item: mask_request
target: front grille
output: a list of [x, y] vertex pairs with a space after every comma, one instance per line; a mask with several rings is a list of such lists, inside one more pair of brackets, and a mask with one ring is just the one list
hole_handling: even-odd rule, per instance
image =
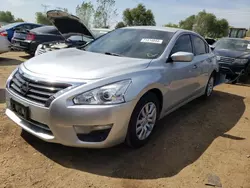
[[234, 62], [235, 58], [226, 57], [222, 56], [218, 56], [218, 61], [220, 62], [229, 64]]
[[21, 96], [31, 101], [38, 103], [42, 105], [45, 105], [48, 100], [53, 98], [53, 95], [62, 90], [72, 85], [61, 83], [40, 82], [29, 79], [25, 77], [18, 72], [15, 74], [10, 82], [9, 89]]

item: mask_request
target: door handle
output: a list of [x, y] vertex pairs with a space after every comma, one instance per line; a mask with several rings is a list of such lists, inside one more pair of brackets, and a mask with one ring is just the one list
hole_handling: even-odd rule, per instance
[[199, 66], [195, 65], [194, 64], [193, 69], [197, 69], [198, 67]]

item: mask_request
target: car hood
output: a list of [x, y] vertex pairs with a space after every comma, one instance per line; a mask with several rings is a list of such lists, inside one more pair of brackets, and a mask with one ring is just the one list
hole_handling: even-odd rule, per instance
[[66, 12], [59, 10], [52, 10], [47, 12], [47, 17], [54, 25], [58, 29], [61, 34], [78, 33], [79, 33], [94, 39], [95, 38], [91, 31], [83, 24], [79, 18]]
[[223, 49], [216, 50], [215, 48], [214, 52], [216, 55], [221, 56], [229, 57], [234, 58], [250, 58], [250, 52], [235, 51], [231, 50]]
[[103, 54], [88, 52], [81, 50], [73, 48], [69, 48], [46, 53], [35, 57], [27, 61], [23, 64], [26, 69], [34, 73], [39, 74], [42, 76], [57, 77], [63, 78], [80, 79], [92, 80], [93, 79], [99, 79], [119, 74], [130, 72], [147, 68], [151, 60], [147, 59], [137, 59], [133, 58], [112, 56]]

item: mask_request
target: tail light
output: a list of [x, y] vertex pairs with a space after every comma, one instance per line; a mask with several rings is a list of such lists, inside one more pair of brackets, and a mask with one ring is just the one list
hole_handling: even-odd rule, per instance
[[35, 39], [35, 35], [31, 33], [28, 33], [26, 37], [26, 40], [34, 40]]
[[0, 31], [0, 36], [4, 36], [7, 37], [8, 33], [6, 31], [2, 31], [1, 33]]

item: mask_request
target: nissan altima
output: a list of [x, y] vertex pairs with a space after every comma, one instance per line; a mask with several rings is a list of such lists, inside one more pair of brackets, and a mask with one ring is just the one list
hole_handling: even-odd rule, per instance
[[45, 141], [76, 147], [101, 148], [110, 147], [123, 142], [134, 148], [141, 147], [150, 139], [158, 120], [192, 100], [198, 97], [207, 98], [211, 96], [214, 86], [217, 82], [217, 74], [219, 69], [215, 55], [211, 51], [206, 41], [195, 32], [172, 28], [148, 26], [122, 28], [112, 31], [83, 47], [78, 49], [64, 49], [43, 54], [35, 57], [23, 63], [9, 76], [6, 86], [6, 115], [24, 130]]

